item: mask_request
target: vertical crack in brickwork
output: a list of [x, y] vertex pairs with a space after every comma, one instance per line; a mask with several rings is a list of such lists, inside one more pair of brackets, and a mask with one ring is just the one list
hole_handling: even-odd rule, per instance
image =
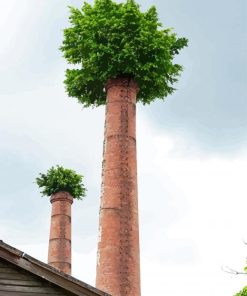
[[130, 190], [129, 175], [129, 161], [128, 157], [129, 151], [129, 146], [128, 144], [129, 140], [128, 136], [129, 100], [129, 89], [127, 88], [124, 95], [121, 106], [121, 120], [120, 131], [121, 135], [120, 142], [121, 140], [120, 151], [121, 179], [120, 184], [120, 255], [120, 278], [121, 282], [120, 291], [121, 295], [127, 295], [131, 288], [131, 284], [129, 280], [129, 263], [131, 251], [131, 246], [130, 242], [131, 238], [131, 226], [130, 224], [132, 220], [131, 213], [131, 207], [132, 209], [131, 200]]

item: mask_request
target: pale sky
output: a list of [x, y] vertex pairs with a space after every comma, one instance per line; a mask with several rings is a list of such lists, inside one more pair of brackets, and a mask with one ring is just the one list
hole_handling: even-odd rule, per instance
[[[164, 27], [174, 27], [179, 36], [189, 38], [189, 47], [183, 50], [177, 60], [184, 65], [184, 71], [177, 86], [178, 90], [164, 102], [158, 101], [149, 106], [137, 106], [137, 138], [142, 289], [142, 296], [199, 296], [232, 296], [247, 284], [247, 276], [230, 275], [222, 271], [222, 267], [227, 266], [242, 272], [246, 260], [247, 248], [243, 241], [247, 241], [247, 190], [246, 186], [247, 162], [247, 8], [244, 0], [210, 0], [206, 1], [190, 0], [139, 0], [143, 10], [155, 4]], [[0, 57], [0, 195], [1, 200], [0, 217], [0, 239], [46, 263], [47, 255], [51, 206], [48, 198], [42, 197], [34, 181], [38, 174], [57, 164], [73, 169], [84, 175], [88, 192], [84, 202], [75, 201], [73, 205], [72, 237], [73, 251], [73, 276], [94, 286], [95, 279], [96, 255], [103, 141], [104, 107], [85, 109], [65, 93], [63, 82], [66, 63], [58, 49], [62, 41], [62, 30], [67, 26], [68, 4], [80, 7], [82, 2], [77, 0], [0, 0], [0, 32], [1, 36]]]

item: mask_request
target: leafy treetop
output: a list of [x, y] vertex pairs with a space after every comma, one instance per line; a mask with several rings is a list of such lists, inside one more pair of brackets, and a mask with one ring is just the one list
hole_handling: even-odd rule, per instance
[[64, 37], [63, 44], [60, 49], [69, 63], [76, 65], [76, 68], [66, 70], [66, 78], [65, 83], [68, 94], [72, 97], [76, 97], [85, 107], [102, 105], [106, 103], [106, 95], [103, 90], [108, 78], [126, 77], [135, 79], [139, 86], [140, 90], [138, 94], [137, 101], [148, 104], [158, 98], [162, 99], [174, 91], [173, 85], [176, 81], [182, 69], [182, 66], [174, 63], [173, 59], [183, 47], [187, 46], [188, 40], [185, 38], [177, 38], [176, 34], [170, 29], [164, 29], [158, 19], [156, 8], [153, 6], [146, 12], [141, 12], [138, 4], [133, 0], [128, 0], [124, 3], [117, 3], [111, 0], [95, 0], [93, 5], [86, 3], [79, 9], [70, 7], [71, 14], [69, 18], [71, 26], [64, 30]]
[[64, 191], [68, 192], [76, 199], [82, 199], [85, 195], [86, 190], [82, 181], [84, 176], [77, 174], [74, 170], [66, 169], [61, 166], [55, 166], [57, 167], [52, 167], [48, 170], [46, 174], [39, 173], [40, 177], [36, 178], [36, 182], [39, 187], [44, 189], [41, 192], [43, 196], [49, 196], [56, 193], [60, 191]]

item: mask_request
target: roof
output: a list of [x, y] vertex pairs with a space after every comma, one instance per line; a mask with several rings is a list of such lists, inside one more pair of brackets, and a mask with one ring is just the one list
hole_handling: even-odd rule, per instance
[[7, 244], [0, 240], [0, 258], [1, 258], [27, 271], [60, 287], [76, 295], [95, 296], [111, 296], [111, 295], [95, 288], [51, 266], [40, 261], [17, 249]]

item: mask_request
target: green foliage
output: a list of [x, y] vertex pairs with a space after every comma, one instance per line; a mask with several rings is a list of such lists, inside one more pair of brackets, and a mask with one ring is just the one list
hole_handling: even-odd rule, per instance
[[68, 192], [76, 199], [82, 199], [85, 195], [86, 190], [83, 183], [82, 184], [83, 177], [72, 170], [63, 168], [62, 166], [51, 167], [46, 174], [39, 173], [40, 177], [36, 178], [36, 182], [38, 186], [44, 188], [41, 192], [43, 196], [49, 196], [60, 191], [64, 191]]
[[242, 290], [233, 296], [247, 296], [247, 287], [244, 287], [243, 290]]
[[138, 94], [137, 101], [148, 104], [158, 98], [163, 99], [174, 91], [173, 85], [176, 81], [182, 69], [182, 66], [174, 63], [174, 56], [178, 54], [183, 47], [187, 46], [188, 40], [185, 38], [177, 38], [176, 34], [170, 29], [163, 29], [161, 24], [158, 19], [156, 8], [153, 6], [146, 12], [141, 12], [138, 4], [133, 0], [128, 0], [124, 3], [117, 3], [111, 0], [95, 0], [94, 5], [85, 3], [80, 10], [76, 8], [70, 7], [70, 27], [64, 30], [64, 40], [61, 49], [65, 57], [70, 64], [76, 65], [76, 69], [67, 69], [65, 83], [68, 94], [72, 97], [76, 97], [86, 107], [91, 105], [96, 106], [102, 105], [106, 103], [106, 95], [103, 90], [108, 78], [125, 77], [134, 78], [138, 84], [140, 89]]

